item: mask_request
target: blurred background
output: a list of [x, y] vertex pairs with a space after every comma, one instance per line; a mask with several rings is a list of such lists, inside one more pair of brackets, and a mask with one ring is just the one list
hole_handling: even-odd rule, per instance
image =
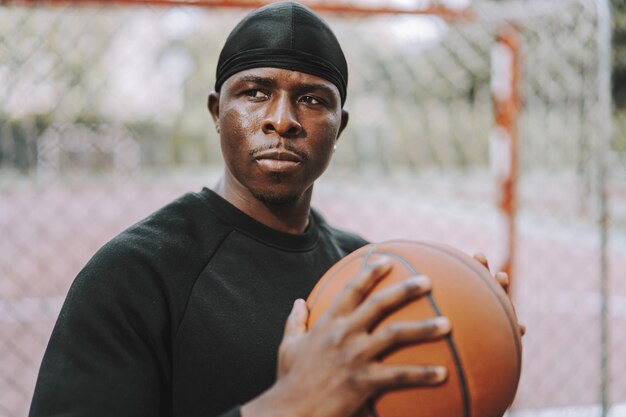
[[[509, 414], [516, 417], [626, 417], [626, 5], [623, 0], [353, 0], [324, 0], [306, 4], [319, 10], [335, 30], [347, 56], [350, 69], [347, 109], [351, 112], [350, 124], [340, 139], [334, 162], [317, 186], [313, 204], [333, 223], [374, 241], [401, 238], [441, 241], [472, 253], [485, 252], [494, 268], [509, 271], [519, 318], [529, 328], [524, 340], [524, 366], [517, 398]], [[218, 54], [228, 32], [253, 4], [240, 1], [117, 1], [1, 0], [0, 5], [0, 417], [26, 416], [42, 355], [64, 297], [75, 275], [103, 243], [180, 194], [214, 184], [222, 169], [217, 136], [206, 108], [206, 96], [212, 89]]]

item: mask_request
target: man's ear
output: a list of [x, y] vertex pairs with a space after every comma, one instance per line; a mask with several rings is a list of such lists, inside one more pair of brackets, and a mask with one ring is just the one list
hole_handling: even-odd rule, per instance
[[220, 94], [214, 91], [209, 94], [208, 99], [207, 106], [210, 113], [212, 117], [218, 133], [220, 132], [219, 121], [219, 100]]
[[341, 123], [338, 131], [337, 138], [337, 140], [347, 125], [348, 123], [349, 118], [349, 114], [347, 110], [343, 109], [341, 111]]

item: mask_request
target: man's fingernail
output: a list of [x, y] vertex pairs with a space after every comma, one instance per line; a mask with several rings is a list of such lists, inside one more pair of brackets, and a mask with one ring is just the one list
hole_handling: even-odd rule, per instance
[[439, 331], [443, 334], [445, 334], [451, 331], [451, 325], [450, 320], [446, 317], [441, 316], [439, 317], [438, 317], [433, 320], [435, 323]]
[[391, 262], [391, 258], [387, 256], [381, 256], [375, 259], [375, 260], [368, 263], [368, 267], [372, 269], [386, 269], [390, 267], [392, 263]]
[[438, 382], [442, 382], [446, 380], [447, 376], [447, 370], [445, 367], [441, 366], [432, 366], [431, 370], [433, 377], [433, 381]]
[[419, 275], [417, 276], [412, 276], [407, 278], [405, 282], [408, 284], [411, 289], [419, 290], [420, 292], [429, 291], [431, 288], [431, 283], [429, 278], [423, 275]]
[[382, 255], [376, 259], [375, 263], [378, 264], [386, 264], [391, 262], [391, 258], [389, 256], [385, 255]]

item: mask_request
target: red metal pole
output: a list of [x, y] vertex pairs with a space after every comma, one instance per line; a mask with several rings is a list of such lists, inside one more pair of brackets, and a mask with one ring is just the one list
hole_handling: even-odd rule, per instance
[[499, 206], [503, 213], [506, 220], [507, 236], [507, 252], [501, 270], [507, 273], [511, 281], [511, 291], [513, 280], [515, 255], [516, 251], [516, 219], [518, 202], [517, 197], [517, 186], [519, 171], [519, 139], [517, 127], [521, 104], [519, 92], [520, 74], [520, 52], [519, 33], [518, 29], [512, 26], [505, 26], [500, 32], [497, 39], [498, 57], [492, 57], [501, 61], [494, 66], [504, 73], [491, 75], [501, 78], [500, 85], [492, 89], [496, 130], [494, 139], [501, 142], [500, 149], [506, 149], [507, 155], [492, 155], [492, 158], [507, 158], [499, 175], [500, 195]]
[[[15, 5], [35, 7], [44, 6], [56, 6], [63, 5], [67, 6], [94, 5], [141, 5], [173, 7], [179, 6], [198, 7], [231, 8], [257, 8], [273, 2], [257, 0], [128, 0], [0, 0], [1, 5]], [[322, 12], [362, 15], [399, 14], [426, 15], [434, 15], [448, 21], [470, 21], [474, 19], [474, 13], [470, 8], [459, 9], [452, 9], [438, 4], [416, 9], [391, 7], [368, 7], [355, 4], [331, 2], [313, 2], [307, 3], [306, 1], [302, 3], [317, 11]]]

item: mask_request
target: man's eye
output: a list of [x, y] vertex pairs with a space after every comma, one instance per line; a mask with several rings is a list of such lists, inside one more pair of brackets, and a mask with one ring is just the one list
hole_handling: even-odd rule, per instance
[[262, 91], [258, 89], [251, 89], [244, 92], [245, 95], [252, 98], [262, 98], [267, 97], [267, 94], [266, 94]]
[[300, 100], [305, 103], [308, 104], [320, 104], [321, 102], [317, 98], [310, 96], [302, 96]]

